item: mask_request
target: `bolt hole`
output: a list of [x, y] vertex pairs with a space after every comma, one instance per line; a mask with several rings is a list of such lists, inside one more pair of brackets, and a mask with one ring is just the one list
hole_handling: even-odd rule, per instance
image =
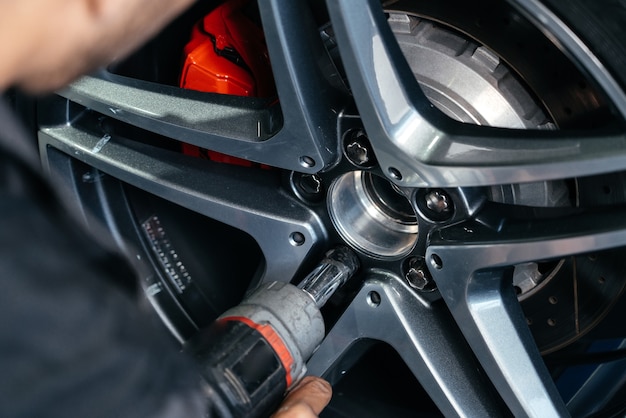
[[308, 156], [303, 156], [299, 158], [300, 165], [301, 165], [306, 168], [311, 168], [315, 166], [315, 164], [316, 164], [314, 159]]
[[438, 270], [442, 269], [443, 265], [443, 262], [441, 258], [436, 254], [432, 254], [430, 260], [433, 267]]
[[604, 284], [606, 281], [605, 277], [601, 276], [598, 279], [598, 283], [600, 284]]
[[533, 325], [533, 321], [532, 318], [526, 318], [527, 325], [529, 326]]
[[372, 307], [377, 307], [380, 305], [381, 301], [381, 297], [379, 293], [375, 291], [372, 291], [368, 293], [367, 298], [367, 303]]
[[556, 326], [557, 322], [555, 319], [551, 318], [550, 317], [547, 321], [547, 324], [552, 327], [555, 326]]
[[554, 296], [550, 296], [548, 299], [549, 303], [554, 305], [558, 303], [558, 299]]
[[588, 259], [593, 262], [597, 261], [597, 255], [595, 254], [590, 254], [589, 256], [588, 254]]
[[396, 180], [402, 180], [403, 177], [399, 170], [393, 167], [389, 167], [388, 170], [389, 173], [392, 178]]
[[514, 290], [516, 295], [518, 296], [522, 293], [522, 289], [518, 286], [514, 286]]
[[296, 246], [302, 246], [305, 242], [305, 237], [302, 233], [298, 232], [295, 232], [290, 235], [290, 241], [291, 245]]

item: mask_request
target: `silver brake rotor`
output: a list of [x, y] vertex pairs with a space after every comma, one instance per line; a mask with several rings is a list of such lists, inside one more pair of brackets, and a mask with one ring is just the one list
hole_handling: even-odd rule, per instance
[[411, 15], [391, 12], [388, 21], [410, 66], [426, 96], [438, 109], [453, 119], [467, 123], [517, 129], [554, 129], [555, 127], [537, 103], [507, 66], [500, 62], [500, 58], [490, 50], [439, 26]]

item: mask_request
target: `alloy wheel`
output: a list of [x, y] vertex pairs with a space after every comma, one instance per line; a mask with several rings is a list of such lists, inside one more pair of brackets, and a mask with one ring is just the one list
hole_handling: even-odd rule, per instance
[[[576, 372], [565, 359], [581, 361], [600, 344], [609, 344], [602, 350], [622, 349], [625, 334], [612, 328], [625, 282], [623, 253], [625, 245], [626, 95], [615, 69], [622, 55], [610, 59], [570, 12], [530, 0], [459, 2], [329, 0], [326, 6], [283, 0], [261, 2], [258, 12], [267, 43], [279, 99], [239, 97], [183, 90], [175, 86], [178, 69], [171, 59], [180, 53], [190, 26], [213, 5], [197, 5], [130, 59], [83, 79], [38, 104], [40, 148], [44, 164], [59, 181], [71, 186], [74, 198], [87, 211], [95, 212], [139, 265], [146, 293], [172, 333], [182, 341], [241, 299], [246, 292], [265, 280], [298, 281], [330, 246], [345, 242], [357, 251], [363, 266], [359, 274], [324, 307], [328, 335], [308, 364], [310, 372], [323, 375], [348, 394], [363, 390], [348, 375], [390, 358], [408, 374], [406, 386], [420, 388], [420, 402], [399, 402], [413, 415], [419, 408], [447, 415], [500, 416], [504, 414], [541, 416], [588, 415], [614, 405], [626, 368], [597, 364], [590, 373]], [[179, 152], [181, 142], [255, 162], [251, 168], [194, 158]], [[380, 395], [381, 409], [394, 408], [393, 395]], [[354, 414], [338, 403], [327, 414]], [[574, 374], [578, 383], [566, 388], [560, 383]], [[599, 397], [598, 389], [612, 386]]]

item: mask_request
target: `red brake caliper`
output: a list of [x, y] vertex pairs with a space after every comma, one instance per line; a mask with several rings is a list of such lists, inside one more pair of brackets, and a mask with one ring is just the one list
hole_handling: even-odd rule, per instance
[[[245, 9], [249, 4], [250, 0], [228, 0], [204, 17], [193, 29], [191, 39], [184, 48], [185, 59], [180, 81], [180, 87], [199, 91], [232, 95], [270, 98], [276, 95], [274, 82], [263, 32], [261, 28], [245, 15]], [[254, 166], [250, 161], [203, 149], [193, 145], [183, 144], [183, 154], [206, 158], [213, 161], [246, 166]]]

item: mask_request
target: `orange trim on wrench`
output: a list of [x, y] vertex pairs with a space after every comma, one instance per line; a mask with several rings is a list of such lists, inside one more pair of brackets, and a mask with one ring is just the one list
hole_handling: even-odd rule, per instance
[[280, 336], [269, 324], [258, 324], [246, 317], [236, 316], [227, 317], [221, 318], [220, 321], [236, 321], [241, 322], [258, 331], [266, 340], [275, 352], [286, 371], [286, 378], [287, 388], [289, 388], [293, 382], [292, 371], [294, 364], [294, 360], [289, 350]]

